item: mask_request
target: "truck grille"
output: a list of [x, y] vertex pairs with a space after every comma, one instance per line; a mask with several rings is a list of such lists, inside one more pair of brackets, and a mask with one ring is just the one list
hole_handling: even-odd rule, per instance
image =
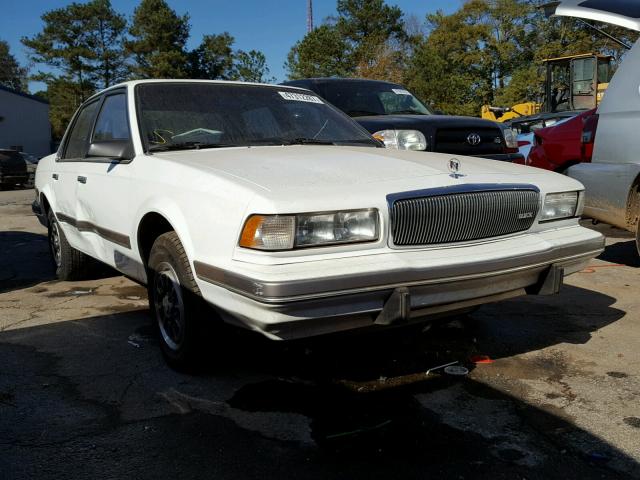
[[539, 209], [539, 194], [536, 188], [532, 186], [528, 188], [503, 189], [449, 193], [425, 194], [409, 198], [401, 194], [405, 198], [390, 197], [391, 207], [391, 231], [393, 244], [397, 246], [410, 246], [462, 242], [506, 235], [528, 230], [535, 220]]
[[[503, 153], [504, 145], [500, 130], [496, 128], [448, 128], [446, 129], [438, 129], [435, 135], [435, 143], [433, 150], [437, 152], [442, 152], [456, 154], [477, 155]], [[471, 144], [468, 140], [469, 136], [474, 134], [478, 134], [481, 142], [476, 145]]]

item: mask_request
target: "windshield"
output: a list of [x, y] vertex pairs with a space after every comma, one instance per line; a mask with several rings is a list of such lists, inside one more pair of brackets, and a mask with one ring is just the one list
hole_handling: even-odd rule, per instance
[[310, 92], [290, 88], [235, 84], [191, 83], [176, 83], [143, 83], [136, 87], [139, 123], [146, 151], [155, 151], [179, 149], [269, 145], [311, 144], [379, 146], [363, 128]]
[[352, 117], [378, 115], [409, 114], [429, 115], [433, 113], [422, 103], [406, 89], [398, 85], [380, 82], [342, 81], [340, 82], [328, 82], [321, 85], [325, 99]]

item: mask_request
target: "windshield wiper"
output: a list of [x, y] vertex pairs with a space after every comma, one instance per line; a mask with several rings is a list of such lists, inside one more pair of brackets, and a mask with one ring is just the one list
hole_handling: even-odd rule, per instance
[[237, 145], [232, 144], [220, 143], [192, 142], [182, 142], [180, 143], [170, 143], [166, 144], [156, 145], [149, 147], [148, 151], [162, 151], [185, 150], [193, 149], [197, 150], [207, 148], [217, 148], [232, 147]]

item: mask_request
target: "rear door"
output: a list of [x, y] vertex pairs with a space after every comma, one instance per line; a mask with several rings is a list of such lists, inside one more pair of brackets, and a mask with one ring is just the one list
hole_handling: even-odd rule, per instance
[[565, 0], [557, 2], [552, 2], [545, 7], [546, 13], [549, 15], [575, 17], [607, 23], [620, 26], [634, 30], [640, 31], [640, 3], [636, 0]]
[[[629, 199], [629, 193], [635, 178], [640, 174], [640, 163], [635, 146], [637, 134], [637, 126], [640, 121], [640, 42], [636, 42], [630, 52], [626, 54], [624, 60], [614, 76], [598, 108], [599, 119], [595, 142], [592, 164], [580, 164], [570, 168], [568, 174], [582, 182], [587, 189], [585, 214], [623, 228], [628, 228], [627, 207]], [[634, 30], [640, 31], [640, 0], [563, 0], [547, 7], [547, 13], [562, 16], [576, 17], [608, 23]]]
[[57, 158], [52, 174], [52, 186], [55, 198], [53, 204], [56, 217], [61, 224], [64, 232], [71, 246], [86, 253], [92, 254], [88, 251], [78, 228], [76, 212], [78, 173], [78, 162], [84, 159], [87, 153], [91, 133], [101, 99], [95, 99], [81, 107], [74, 117], [70, 128], [65, 137], [59, 158]]

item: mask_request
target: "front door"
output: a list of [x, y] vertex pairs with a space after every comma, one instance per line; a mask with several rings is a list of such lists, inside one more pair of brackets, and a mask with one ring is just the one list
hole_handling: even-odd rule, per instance
[[[83, 242], [96, 258], [112, 266], [119, 267], [119, 258], [130, 256], [133, 233], [131, 231], [135, 212], [130, 207], [131, 180], [130, 175], [130, 160], [114, 160], [109, 158], [88, 156], [77, 164], [77, 193], [76, 216], [79, 223]], [[101, 103], [91, 138], [91, 143], [101, 143], [131, 141], [127, 110], [127, 96], [125, 90], [116, 90], [107, 93]]]

